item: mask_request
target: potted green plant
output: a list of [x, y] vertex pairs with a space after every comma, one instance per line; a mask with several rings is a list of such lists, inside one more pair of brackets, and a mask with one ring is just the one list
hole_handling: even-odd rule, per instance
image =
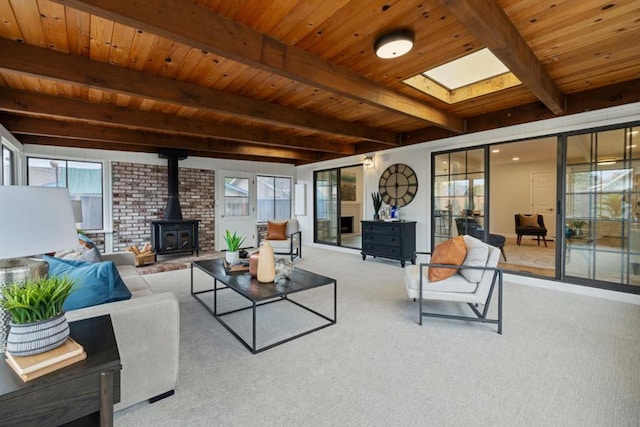
[[586, 222], [581, 220], [574, 220], [572, 224], [575, 229], [575, 236], [581, 236], [582, 234], [582, 226], [583, 228], [585, 224], [586, 226]]
[[374, 211], [374, 220], [379, 220], [379, 212], [381, 208], [382, 204], [382, 197], [379, 192], [374, 192], [372, 193], [371, 194], [373, 203]]
[[225, 242], [227, 246], [227, 251], [225, 255], [226, 261], [230, 264], [237, 264], [239, 260], [239, 250], [242, 243], [244, 242], [245, 238], [240, 236], [235, 231], [233, 234], [227, 229], [224, 236]]
[[63, 307], [64, 302], [74, 289], [72, 281], [65, 277], [46, 277], [40, 279], [27, 281], [23, 283], [13, 283], [3, 288], [0, 305], [11, 317], [6, 349], [10, 353], [16, 356], [26, 356], [40, 353], [51, 350], [63, 344], [69, 336], [69, 328]]

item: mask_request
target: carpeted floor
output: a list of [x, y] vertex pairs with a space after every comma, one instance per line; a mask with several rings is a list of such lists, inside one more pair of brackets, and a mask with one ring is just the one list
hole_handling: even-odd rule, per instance
[[[338, 279], [338, 324], [256, 355], [251, 354], [189, 295], [189, 270], [184, 269], [144, 276], [156, 292], [173, 291], [180, 300], [181, 322], [179, 383], [175, 395], [153, 404], [143, 403], [115, 414], [116, 426], [395, 426], [418, 425], [447, 426], [638, 426], [640, 421], [640, 306], [511, 283], [505, 284], [505, 314], [504, 335], [498, 335], [494, 325], [426, 318], [423, 326], [417, 325], [417, 304], [407, 298], [403, 283], [403, 270], [398, 263], [379, 259], [363, 261], [359, 255], [304, 247], [305, 257], [295, 265]], [[259, 331], [274, 335], [291, 333], [302, 321], [295, 313], [273, 311], [258, 314]], [[295, 296], [321, 310], [331, 310], [331, 291], [322, 288]], [[204, 287], [211, 280], [197, 275], [196, 284]], [[449, 311], [465, 310], [454, 305], [435, 305]], [[269, 304], [272, 309], [283, 303]]]

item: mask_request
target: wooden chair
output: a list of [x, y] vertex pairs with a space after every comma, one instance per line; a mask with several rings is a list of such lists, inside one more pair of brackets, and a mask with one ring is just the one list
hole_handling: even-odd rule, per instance
[[517, 245], [521, 245], [522, 236], [537, 236], [538, 247], [540, 244], [540, 236], [543, 239], [545, 247], [548, 247], [546, 239], [547, 230], [544, 224], [543, 216], [540, 214], [515, 214], [515, 229], [517, 236]]

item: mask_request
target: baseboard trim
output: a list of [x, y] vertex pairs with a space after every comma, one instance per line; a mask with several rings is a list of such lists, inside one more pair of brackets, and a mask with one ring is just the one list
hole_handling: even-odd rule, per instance
[[598, 288], [567, 283], [568, 282], [555, 281], [507, 273], [505, 273], [504, 278], [505, 282], [509, 284], [524, 285], [543, 288], [552, 290], [605, 299], [615, 301], [640, 305], [640, 295]]
[[158, 401], [171, 396], [174, 395], [175, 391], [173, 390], [171, 390], [166, 392], [148, 399], [149, 403], [153, 404], [154, 403]]

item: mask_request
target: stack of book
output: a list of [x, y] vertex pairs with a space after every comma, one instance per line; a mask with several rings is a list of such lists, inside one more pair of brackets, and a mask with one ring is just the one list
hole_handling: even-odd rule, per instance
[[15, 356], [8, 352], [5, 353], [7, 363], [25, 382], [37, 378], [85, 359], [87, 356], [83, 347], [71, 338], [68, 338], [62, 345], [52, 350], [42, 353], [30, 356]]

